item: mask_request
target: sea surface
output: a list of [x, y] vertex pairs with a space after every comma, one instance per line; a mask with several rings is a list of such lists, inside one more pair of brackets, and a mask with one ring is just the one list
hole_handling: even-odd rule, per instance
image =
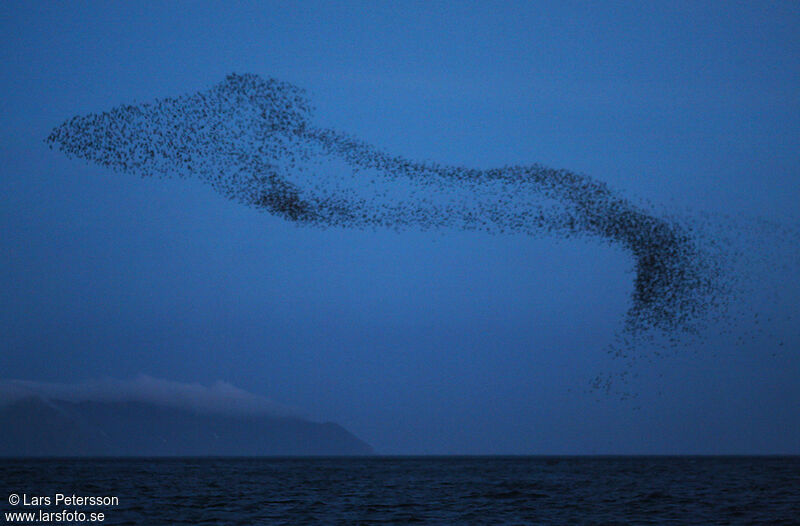
[[[333, 458], [34, 459], [0, 459], [0, 523], [48, 523], [44, 521], [11, 522], [8, 513], [23, 512], [50, 519], [50, 523], [81, 523], [64, 519], [83, 518], [84, 522], [109, 524], [163, 525], [178, 524], [382, 524], [386, 523], [457, 524], [800, 524], [800, 457], [349, 457]], [[118, 505], [80, 506], [53, 502], [57, 495], [118, 497]], [[49, 505], [35, 504], [34, 496], [51, 498]], [[20, 503], [13, 507], [11, 494], [20, 497]], [[73, 512], [53, 520], [58, 512]]]

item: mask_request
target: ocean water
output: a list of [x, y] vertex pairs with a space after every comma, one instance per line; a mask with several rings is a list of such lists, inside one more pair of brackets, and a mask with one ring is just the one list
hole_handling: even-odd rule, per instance
[[[132, 459], [0, 459], [0, 523], [15, 523], [9, 513], [49, 513], [70, 512], [74, 515], [33, 515], [64, 523], [76, 518], [92, 523], [113, 524], [161, 525], [176, 524], [378, 524], [390, 523], [455, 524], [599, 524], [618, 523], [651, 524], [800, 524], [800, 457], [354, 457], [350, 458], [236, 458]], [[54, 501], [57, 495], [118, 497], [118, 504], [83, 506]], [[49, 504], [35, 501], [34, 496], [51, 498]], [[12, 507], [10, 495], [18, 495], [20, 503]]]

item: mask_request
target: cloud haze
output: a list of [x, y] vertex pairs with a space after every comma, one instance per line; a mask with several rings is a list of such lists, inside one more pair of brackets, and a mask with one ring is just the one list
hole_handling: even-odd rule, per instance
[[202, 413], [289, 416], [296, 416], [296, 411], [276, 403], [264, 397], [249, 393], [226, 382], [219, 381], [207, 386], [196, 383], [183, 383], [141, 375], [130, 380], [105, 379], [72, 384], [40, 382], [20, 380], [0, 380], [0, 405], [6, 405], [32, 396], [50, 400], [76, 403], [85, 402], [138, 402]]

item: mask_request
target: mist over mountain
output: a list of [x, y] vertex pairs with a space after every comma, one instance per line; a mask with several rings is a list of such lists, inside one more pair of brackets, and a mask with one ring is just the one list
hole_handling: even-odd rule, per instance
[[0, 456], [186, 456], [359, 455], [373, 453], [372, 448], [337, 424], [312, 422], [290, 414], [288, 410], [263, 398], [240, 390], [228, 384], [216, 384], [211, 387], [141, 377], [129, 382], [112, 381], [67, 385], [14, 381], [0, 381]]

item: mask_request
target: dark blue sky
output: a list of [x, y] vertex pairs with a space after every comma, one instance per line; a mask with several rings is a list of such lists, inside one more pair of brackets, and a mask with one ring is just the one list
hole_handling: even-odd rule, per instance
[[[800, 214], [800, 6], [794, 2], [621, 4], [575, 3], [231, 3], [4, 3], [0, 7], [0, 224], [3, 234], [0, 377], [65, 382], [143, 374], [184, 382], [226, 382], [290, 406], [315, 419], [337, 421], [384, 453], [800, 452], [800, 340], [793, 315], [800, 292], [796, 250], [761, 220], [796, 228]], [[651, 200], [658, 209], [695, 219], [705, 212], [750, 257], [735, 270], [747, 279], [764, 280], [764, 290], [743, 293], [733, 304], [770, 320], [761, 333], [743, 325], [735, 333], [714, 331], [664, 357], [643, 346], [629, 387], [638, 397], [632, 401], [587, 390], [590, 377], [621, 367], [603, 351], [618, 331], [630, 298], [632, 262], [620, 249], [591, 242], [445, 231], [405, 232], [303, 228], [226, 200], [196, 181], [143, 179], [102, 169], [49, 150], [43, 141], [52, 128], [72, 116], [209, 88], [232, 72], [252, 72], [307, 88], [320, 124], [344, 130], [382, 148], [411, 158], [480, 167], [536, 162], [589, 174], [637, 201]]]

